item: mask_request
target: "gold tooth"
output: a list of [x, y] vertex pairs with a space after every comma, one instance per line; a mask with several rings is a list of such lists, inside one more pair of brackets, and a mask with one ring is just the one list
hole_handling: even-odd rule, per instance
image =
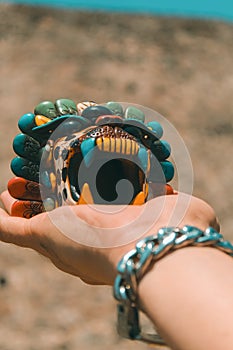
[[116, 138], [115, 141], [115, 151], [116, 153], [120, 153], [121, 151], [121, 139], [120, 138]]
[[133, 155], [137, 154], [139, 149], [139, 146], [136, 141], [128, 139], [120, 138], [107, 137], [101, 138], [103, 137], [98, 137], [96, 140], [96, 144], [98, 148], [101, 151], [110, 152], [123, 153], [121, 154]]
[[116, 146], [116, 139], [112, 137], [110, 139], [110, 150], [111, 152], [115, 152]]
[[139, 146], [136, 141], [132, 140], [132, 149], [131, 154], [134, 155], [138, 153], [139, 147]]
[[131, 155], [135, 155], [135, 143], [132, 139], [131, 142]]
[[103, 140], [103, 151], [110, 152], [110, 139], [108, 137], [104, 137]]
[[100, 138], [99, 136], [96, 140], [96, 144], [99, 150], [102, 150], [103, 144], [101, 136]]
[[94, 202], [89, 186], [86, 182], [83, 186], [80, 197], [78, 203], [79, 204], [93, 204]]
[[126, 139], [126, 145], [125, 149], [126, 147], [125, 153], [128, 155], [132, 154], [131, 151], [132, 147], [131, 146], [131, 140], [130, 139]]
[[139, 192], [135, 198], [132, 203], [132, 205], [141, 205], [145, 203], [145, 196], [144, 192], [140, 191], [142, 192]]
[[35, 118], [35, 122], [37, 126], [40, 126], [47, 123], [51, 121], [51, 119], [46, 117], [42, 115], [36, 115]]
[[124, 154], [125, 154], [126, 146], [126, 139], [122, 138], [121, 141], [121, 153]]

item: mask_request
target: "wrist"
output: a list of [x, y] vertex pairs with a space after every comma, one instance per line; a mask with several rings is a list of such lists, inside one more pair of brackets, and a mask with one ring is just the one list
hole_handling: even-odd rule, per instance
[[231, 326], [233, 321], [232, 311], [233, 305], [232, 291], [233, 285], [233, 279], [230, 277], [233, 271], [232, 264], [232, 259], [227, 255], [218, 250], [211, 247], [186, 247], [170, 254], [151, 266], [151, 268], [144, 276], [139, 284], [138, 291], [138, 298], [139, 306], [152, 321], [162, 338], [174, 349], [204, 350], [208, 348], [213, 350], [222, 349], [232, 349], [233, 337]]
[[[140, 329], [137, 306], [143, 309], [152, 320], [169, 344], [175, 344], [175, 348], [181, 348], [177, 344], [186, 342], [186, 346], [181, 349], [187, 349], [189, 340], [194, 342], [196, 336], [195, 327], [199, 327], [202, 317], [202, 311], [206, 312], [205, 317], [214, 304], [208, 301], [203, 303], [203, 294], [207, 299], [210, 292], [208, 280], [214, 284], [218, 281], [216, 271], [221, 274], [217, 260], [225, 262], [220, 266], [228, 265], [232, 270], [232, 258], [211, 247], [218, 248], [233, 257], [233, 246], [228, 242], [223, 240], [223, 236], [210, 227], [204, 231], [191, 226], [186, 226], [182, 229], [172, 228], [160, 229], [157, 235], [145, 238], [137, 243], [136, 247], [126, 254], [118, 264], [118, 273], [114, 286], [114, 296], [120, 303], [118, 309], [118, 329], [121, 335], [133, 339], [160, 344], [164, 344], [161, 338], [156, 335], [143, 334]], [[182, 335], [188, 325], [190, 336]], [[209, 337], [202, 333], [199, 338], [204, 341]], [[226, 288], [226, 290], [233, 290], [233, 279], [231, 279], [232, 288]], [[196, 315], [196, 319], [192, 320], [193, 310]], [[230, 301], [233, 307], [233, 297]], [[217, 320], [218, 309], [215, 315]], [[200, 287], [201, 282], [205, 288]], [[178, 251], [179, 248], [185, 248]]]

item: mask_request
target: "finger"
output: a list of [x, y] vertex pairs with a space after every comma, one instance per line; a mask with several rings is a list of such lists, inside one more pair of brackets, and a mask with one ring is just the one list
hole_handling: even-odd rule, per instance
[[36, 201], [16, 200], [12, 197], [8, 191], [4, 191], [1, 195], [0, 197], [3, 204], [7, 212], [11, 215], [15, 217], [20, 217], [29, 219], [30, 218], [34, 216], [43, 212], [44, 212], [44, 207], [42, 202]]
[[3, 242], [16, 244], [16, 245], [24, 247], [30, 247], [32, 246], [31, 241], [30, 229], [29, 224], [29, 220], [28, 220], [21, 218], [15, 218], [11, 217], [2, 209], [0, 209], [0, 240]]
[[[0, 208], [0, 241], [7, 243], [11, 243], [19, 246], [33, 249], [37, 251], [43, 255], [49, 258], [48, 252], [42, 247], [44, 246], [40, 244], [40, 240], [36, 234], [32, 234], [31, 226], [31, 220], [25, 219], [27, 218], [9, 216], [12, 207], [17, 202], [9, 195], [8, 191], [4, 191], [0, 196], [0, 198], [5, 207], [6, 211]], [[43, 218], [39, 222], [43, 224]], [[36, 226], [38, 227], [38, 221]], [[46, 228], [48, 225], [46, 223]]]
[[25, 179], [20, 177], [16, 177], [9, 180], [8, 185], [8, 190], [10, 194], [13, 198], [24, 200], [30, 200], [41, 201], [40, 186], [38, 183], [31, 181]]
[[[9, 214], [11, 213], [11, 208], [15, 201], [15, 200], [10, 194], [8, 191], [5, 191], [1, 193], [0, 197], [2, 204], [3, 202], [4, 207]], [[3, 212], [2, 213], [3, 215]]]

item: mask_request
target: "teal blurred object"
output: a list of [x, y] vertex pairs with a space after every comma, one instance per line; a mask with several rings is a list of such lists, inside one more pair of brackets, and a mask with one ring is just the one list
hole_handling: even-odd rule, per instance
[[182, 1], [166, 0], [162, 1], [144, 0], [100, 0], [25, 0], [0, 0], [0, 2], [4, 2], [13, 3], [33, 5], [37, 6], [42, 5], [55, 7], [72, 8], [87, 10], [109, 11], [114, 12], [141, 13], [162, 15], [171, 16], [178, 16], [202, 18], [215, 19], [219, 19], [229, 21], [233, 21], [233, 0], [196, 0]]

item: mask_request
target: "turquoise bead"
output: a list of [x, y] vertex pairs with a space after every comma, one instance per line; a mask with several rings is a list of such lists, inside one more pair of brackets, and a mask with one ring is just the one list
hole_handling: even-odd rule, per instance
[[13, 148], [15, 152], [15, 153], [24, 158], [34, 161], [40, 161], [42, 154], [40, 143], [33, 138], [27, 135], [23, 134], [18, 134], [14, 139], [13, 144]]
[[168, 161], [163, 161], [161, 162], [160, 162], [162, 169], [163, 170], [166, 181], [167, 182], [171, 181], [174, 176], [174, 167], [172, 163]]
[[34, 113], [37, 115], [42, 115], [52, 119], [56, 117], [57, 117], [57, 112], [55, 107], [53, 103], [54, 102], [48, 101], [44, 101], [40, 103], [35, 107]]
[[89, 167], [95, 156], [95, 138], [88, 138], [82, 142], [80, 148], [81, 146], [82, 157], [83, 155], [83, 160], [87, 167]]
[[105, 106], [113, 112], [113, 115], [115, 115], [123, 117], [124, 113], [123, 108], [121, 104], [116, 102], [110, 101], [105, 104]]
[[18, 126], [19, 128], [23, 133], [33, 137], [35, 139], [41, 143], [44, 143], [44, 139], [39, 135], [36, 134], [33, 129], [37, 126], [35, 122], [35, 115], [32, 113], [28, 113], [24, 115], [19, 119]]
[[11, 169], [13, 173], [17, 176], [22, 177], [25, 179], [32, 181], [39, 182], [39, 164], [37, 164], [32, 161], [19, 157], [15, 157], [11, 162]]
[[140, 161], [140, 165], [141, 165], [144, 172], [147, 172], [148, 166], [148, 155], [147, 151], [144, 147], [140, 147], [139, 151], [138, 152], [138, 157]]
[[160, 123], [155, 121], [150, 121], [152, 122], [149, 122], [146, 124], [147, 126], [148, 127], [152, 129], [152, 130], [155, 134], [158, 139], [160, 139], [162, 137], [163, 133], [163, 129]]
[[76, 105], [73, 100], [67, 99], [59, 99], [55, 102], [55, 106], [57, 110], [60, 115], [65, 115], [69, 114], [73, 115], [74, 114], [78, 114]]
[[135, 119], [139, 121], [144, 123], [145, 119], [145, 114], [139, 109], [135, 107], [131, 106], [127, 108], [124, 115], [126, 119]]
[[29, 113], [25, 114], [19, 119], [18, 124], [19, 129], [24, 133], [29, 135], [33, 135], [32, 129], [35, 127], [36, 127], [35, 119], [35, 115], [32, 113]]
[[170, 156], [171, 152], [171, 147], [169, 143], [167, 141], [163, 140], [157, 140], [153, 142], [151, 146], [151, 150], [153, 154], [159, 161], [167, 159]]

